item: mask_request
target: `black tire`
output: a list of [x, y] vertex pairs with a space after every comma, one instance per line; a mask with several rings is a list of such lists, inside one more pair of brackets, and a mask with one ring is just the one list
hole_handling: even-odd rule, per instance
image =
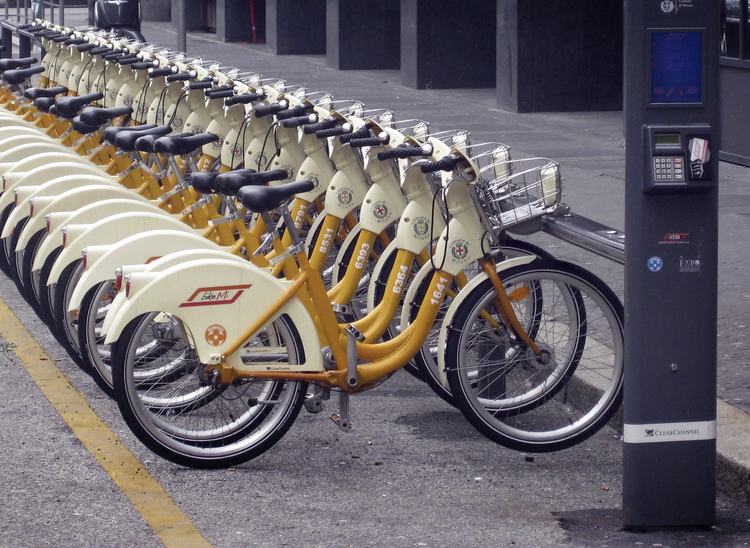
[[98, 386], [109, 396], [114, 398], [114, 393], [111, 368], [111, 345], [104, 345], [104, 338], [101, 334], [101, 326], [107, 311], [108, 304], [111, 303], [116, 291], [113, 280], [107, 280], [92, 287], [87, 291], [82, 300], [79, 315], [78, 333], [81, 358], [86, 368]]
[[16, 224], [11, 235], [3, 240], [2, 251], [9, 266], [8, 276], [15, 281], [18, 279], [18, 273], [16, 261], [17, 257], [15, 251], [19, 238], [30, 218], [27, 216]]
[[32, 271], [32, 266], [38, 250], [46, 236], [46, 230], [42, 229], [31, 236], [24, 252], [20, 270], [21, 270], [21, 283], [19, 288], [26, 301], [30, 304], [37, 314], [40, 314], [40, 305], [34, 285], [39, 280], [34, 280], [34, 275]]
[[[127, 424], [139, 439], [154, 452], [177, 464], [198, 468], [222, 468], [239, 464], [258, 456], [272, 447], [291, 426], [303, 404], [307, 388], [306, 383], [287, 381], [245, 381], [220, 386], [205, 380], [205, 369], [182, 332], [188, 328], [176, 317], [168, 317], [175, 327], [170, 333], [174, 340], [171, 350], [159, 359], [166, 360], [181, 359], [185, 364], [184, 374], [179, 378], [139, 385], [135, 379], [139, 365], [137, 357], [144, 336], [151, 341], [150, 329], [156, 318], [163, 322], [164, 316], [151, 313], [137, 317], [127, 325], [113, 346], [112, 375], [118, 405]], [[270, 325], [268, 330], [254, 340], [256, 350], [274, 340], [278, 344], [272, 351], [275, 356], [282, 351], [292, 363], [303, 358], [302, 344], [294, 325], [288, 317], [283, 316]], [[146, 367], [153, 368], [154, 362], [149, 362]]]
[[[2, 231], [5, 225], [10, 214], [14, 207], [14, 204], [9, 204], [0, 213], [0, 231]], [[6, 275], [10, 275], [10, 266], [7, 258], [2, 250], [2, 246], [0, 246], [0, 268]]]
[[[530, 326], [533, 341], [550, 356], [549, 362], [541, 361], [500, 319], [494, 307], [495, 291], [490, 279], [475, 287], [455, 314], [446, 344], [446, 367], [450, 389], [464, 415], [483, 434], [497, 443], [516, 450], [530, 452], [549, 452], [571, 447], [590, 437], [609, 421], [619, 408], [622, 398], [623, 360], [623, 306], [612, 291], [597, 277], [576, 265], [554, 260], [539, 260], [502, 272], [501, 278], [522, 326]], [[500, 328], [490, 326], [488, 313]]]
[[72, 293], [84, 270], [82, 258], [67, 265], [63, 270], [57, 282], [54, 297], [53, 315], [56, 335], [57, 339], [65, 349], [73, 361], [88, 373], [92, 373], [82, 358], [79, 345], [78, 328], [78, 311], [68, 311], [68, 306]]
[[48, 280], [52, 269], [56, 261], [64, 247], [60, 246], [52, 251], [47, 257], [39, 274], [38, 291], [37, 295], [39, 302], [40, 317], [50, 329], [53, 334], [57, 337], [54, 319], [54, 304], [55, 284], [47, 285]]

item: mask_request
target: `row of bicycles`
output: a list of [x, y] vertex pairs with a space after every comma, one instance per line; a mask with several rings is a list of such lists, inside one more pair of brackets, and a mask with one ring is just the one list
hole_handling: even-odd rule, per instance
[[623, 308], [615, 294], [595, 275], [514, 237], [540, 231], [542, 216], [563, 212], [561, 166], [545, 158], [512, 158], [508, 145], [473, 141], [465, 131], [432, 132], [424, 120], [399, 120], [394, 113], [215, 63], [85, 28], [65, 28], [39, 21], [25, 29], [38, 37], [45, 53], [39, 66], [33, 58], [0, 60], [2, 80], [0, 119], [0, 266], [71, 356], [117, 404], [128, 426], [149, 449], [180, 465], [205, 468], [237, 465], [264, 453], [286, 433], [302, 408], [317, 414], [334, 395], [339, 401], [333, 420], [344, 430], [350, 429], [349, 396], [377, 386], [403, 367], [458, 409], [483, 435], [509, 448], [531, 452], [559, 451], [590, 437], [611, 419], [621, 404], [623, 369]]

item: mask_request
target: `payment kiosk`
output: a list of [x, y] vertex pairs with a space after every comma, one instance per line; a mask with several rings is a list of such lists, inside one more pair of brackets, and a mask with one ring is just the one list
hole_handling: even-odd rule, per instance
[[717, 280], [719, 111], [718, 74], [720, 35], [720, 2], [695, 0], [627, 0], [625, 36], [626, 204], [624, 461], [623, 494], [624, 525], [630, 528], [713, 525], [715, 518]]

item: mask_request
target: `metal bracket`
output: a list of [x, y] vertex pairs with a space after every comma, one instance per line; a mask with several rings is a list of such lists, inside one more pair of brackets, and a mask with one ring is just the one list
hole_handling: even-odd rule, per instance
[[323, 411], [323, 401], [330, 400], [330, 388], [317, 385], [312, 385], [311, 390], [304, 402], [305, 409], [312, 414], [316, 414]]

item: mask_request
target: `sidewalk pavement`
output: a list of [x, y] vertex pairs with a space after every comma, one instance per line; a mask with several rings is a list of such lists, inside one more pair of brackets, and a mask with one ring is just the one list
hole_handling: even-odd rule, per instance
[[[718, 499], [719, 525], [713, 530], [632, 533], [621, 531], [621, 445], [617, 431], [607, 429], [577, 448], [549, 455], [520, 455], [493, 445], [467, 429], [459, 416], [405, 374], [353, 402], [354, 434], [342, 435], [305, 413], [273, 452], [229, 474], [182, 469], [155, 457], [134, 441], [109, 401], [103, 400], [24, 306], [7, 279], [0, 280], [0, 294], [95, 409], [181, 506], [215, 546], [300, 546], [349, 545], [408, 546], [550, 546], [566, 543], [573, 546], [736, 546], [750, 543], [750, 456], [750, 361], [747, 357], [750, 280], [742, 250], [750, 239], [750, 169], [721, 163], [720, 176], [718, 475], [721, 494]], [[399, 119], [419, 118], [431, 122], [433, 130], [467, 129], [475, 141], [500, 141], [512, 146], [513, 154], [547, 156], [561, 163], [566, 186], [564, 200], [575, 212], [618, 229], [624, 226], [624, 145], [622, 112], [513, 115], [495, 108], [494, 90], [411, 90], [400, 85], [398, 71], [337, 71], [327, 68], [323, 56], [273, 56], [260, 44], [219, 43], [212, 34], [188, 33], [188, 56], [195, 56], [306, 86], [311, 91], [331, 91], [337, 99], [360, 99], [368, 106], [393, 109]], [[46, 464], [39, 469], [38, 487], [32, 492], [60, 492], [60, 486], [50, 487], [61, 476], [75, 495], [62, 498], [60, 513], [45, 507], [47, 529], [20, 543], [10, 537], [28, 529], [23, 523], [0, 526], [0, 545], [27, 545], [57, 537], [47, 531], [63, 512], [81, 513], [69, 498], [79, 497], [80, 508], [87, 508], [86, 494], [96, 502], [96, 526], [108, 541], [94, 542], [75, 516], [71, 521], [82, 528], [79, 545], [151, 545], [155, 543], [131, 509], [107, 484], [107, 478], [93, 478], [99, 488], [87, 490], [79, 475], [37, 450], [36, 457]], [[543, 234], [529, 238], [559, 257], [583, 265], [598, 275], [623, 298], [623, 267]], [[38, 420], [55, 428], [53, 437], [87, 479], [101, 474], [67, 431], [49, 417]], [[3, 448], [36, 433], [29, 445], [48, 446], [37, 423], [17, 433], [7, 410], [0, 417], [6, 425]], [[163, 47], [176, 48], [177, 36], [171, 23], [143, 23], [143, 35]], [[25, 406], [19, 394], [0, 382], [0, 394], [13, 405]], [[85, 10], [65, 10], [69, 27], [85, 20]], [[35, 500], [19, 483], [11, 492], [28, 504]], [[11, 454], [0, 458], [6, 469], [21, 457]], [[34, 390], [26, 381], [21, 390]]]

